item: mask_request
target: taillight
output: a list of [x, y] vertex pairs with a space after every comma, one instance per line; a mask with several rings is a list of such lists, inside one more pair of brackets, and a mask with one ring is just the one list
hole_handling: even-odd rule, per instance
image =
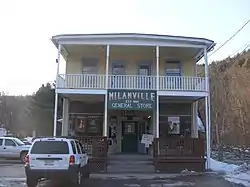
[[30, 163], [29, 155], [26, 155], [25, 160], [25, 165], [29, 165]]
[[71, 165], [75, 164], [75, 159], [74, 155], [71, 155], [69, 161], [70, 166]]

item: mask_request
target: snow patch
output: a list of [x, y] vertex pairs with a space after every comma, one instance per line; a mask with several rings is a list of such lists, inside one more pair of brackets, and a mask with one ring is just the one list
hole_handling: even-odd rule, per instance
[[210, 160], [210, 164], [212, 165], [210, 165], [212, 170], [217, 172], [221, 172], [225, 173], [232, 172], [240, 168], [240, 166], [232, 164], [228, 164], [223, 162], [217, 161], [211, 158]]
[[245, 186], [246, 187], [250, 187], [250, 166], [246, 164], [244, 164], [240, 166], [232, 164], [228, 164], [223, 162], [221, 162], [211, 159], [211, 169], [214, 171], [219, 172], [223, 172], [225, 175], [225, 179], [229, 181], [237, 184], [241, 184]]

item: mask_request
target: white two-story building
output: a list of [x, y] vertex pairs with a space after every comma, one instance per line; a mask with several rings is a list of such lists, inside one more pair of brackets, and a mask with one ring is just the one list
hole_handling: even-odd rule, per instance
[[[215, 45], [213, 41], [202, 38], [145, 34], [118, 34], [75, 34], [53, 36], [52, 40], [58, 50], [58, 66], [56, 78], [56, 90], [54, 128], [54, 135], [56, 135], [57, 112], [58, 94], [64, 98], [63, 109], [62, 135], [74, 135], [80, 137], [104, 137], [108, 142], [108, 149], [104, 150], [110, 154], [121, 153], [128, 153], [153, 154], [155, 158], [164, 157], [169, 157], [167, 153], [172, 151], [176, 154], [181, 153], [182, 157], [187, 156], [187, 148], [194, 157], [204, 157], [204, 150], [197, 153], [195, 146], [203, 143], [198, 136], [197, 120], [198, 102], [201, 98], [206, 100], [206, 122], [207, 136], [210, 132], [210, 127], [208, 65], [207, 53], [211, 51]], [[205, 77], [197, 77], [197, 63], [203, 57], [205, 62]], [[66, 61], [66, 69], [64, 74], [59, 74], [60, 60], [60, 53]], [[149, 146], [142, 142], [143, 134], [150, 134], [155, 138], [154, 142], [149, 142]], [[177, 146], [170, 146], [169, 140], [181, 142], [182, 138], [188, 141]], [[204, 164], [203, 160], [196, 161]], [[162, 165], [158, 158], [158, 164]]]

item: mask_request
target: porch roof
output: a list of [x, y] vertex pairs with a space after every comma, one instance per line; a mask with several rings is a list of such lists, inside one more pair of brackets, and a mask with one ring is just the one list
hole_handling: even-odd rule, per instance
[[108, 33], [106, 34], [65, 34], [53, 36], [51, 40], [57, 48], [60, 43], [62, 46], [62, 53], [65, 59], [68, 56], [67, 52], [63, 45], [77, 44], [80, 45], [80, 44], [85, 45], [120, 45], [143, 46], [152, 46], [177, 47], [196, 48], [200, 49], [196, 56], [197, 62], [203, 57], [204, 53], [204, 47], [207, 48], [207, 52], [212, 51], [216, 44], [211, 40], [203, 38], [193, 37], [180, 36], [166, 35], [148, 34], [132, 33]]

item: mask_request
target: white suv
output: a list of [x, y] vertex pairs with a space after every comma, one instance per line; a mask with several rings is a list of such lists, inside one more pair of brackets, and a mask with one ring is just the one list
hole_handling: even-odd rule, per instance
[[69, 182], [77, 186], [81, 185], [83, 179], [89, 177], [88, 164], [88, 157], [83, 148], [82, 144], [76, 139], [59, 137], [60, 138], [39, 138], [34, 140], [33, 144], [26, 157], [25, 166], [25, 170], [27, 182], [27, 187], [35, 187], [38, 183], [41, 178], [52, 179], [50, 180], [59, 179], [61, 182], [63, 178], [66, 180], [62, 182]]

